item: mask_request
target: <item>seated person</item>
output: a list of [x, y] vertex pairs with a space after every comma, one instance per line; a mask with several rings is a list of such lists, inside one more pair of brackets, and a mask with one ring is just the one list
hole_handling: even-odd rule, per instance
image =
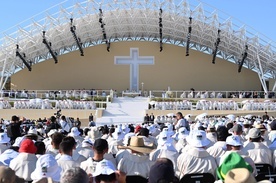
[[148, 154], [153, 150], [153, 147], [147, 146], [145, 146], [144, 142], [143, 137], [134, 136], [130, 138], [130, 142], [129, 146], [124, 146], [120, 148], [130, 149], [132, 153], [128, 153], [119, 161], [118, 165], [118, 169], [122, 172], [125, 172], [127, 176], [135, 175], [139, 175], [145, 178], [149, 176], [150, 167], [152, 166], [153, 162], [150, 161], [149, 158]]
[[192, 147], [187, 150], [187, 152], [183, 153], [178, 157], [177, 161], [177, 165], [179, 172], [179, 178], [181, 179], [184, 175], [188, 174], [199, 173], [209, 173], [215, 176], [215, 171], [217, 167], [217, 165], [215, 159], [206, 151], [206, 147], [208, 146], [210, 142], [207, 138], [206, 136], [206, 132], [201, 130], [194, 130], [191, 135], [187, 137], [187, 142], [189, 143], [189, 147]]
[[35, 154], [37, 150], [37, 149], [33, 141], [29, 139], [25, 139], [21, 144], [19, 150], [19, 155], [12, 160], [11, 160], [10, 164], [10, 168], [14, 170], [17, 176], [22, 178], [26, 181], [32, 181], [31, 177], [31, 173], [35, 170], [37, 158]]

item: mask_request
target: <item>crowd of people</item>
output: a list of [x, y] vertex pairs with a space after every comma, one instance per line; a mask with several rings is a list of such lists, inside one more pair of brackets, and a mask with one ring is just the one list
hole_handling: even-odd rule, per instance
[[[145, 116], [145, 122], [141, 124], [131, 124], [104, 126], [98, 126], [94, 123], [90, 123], [88, 127], [81, 128], [81, 122], [71, 124], [64, 115], [59, 118], [52, 116], [49, 124], [32, 126], [26, 130], [21, 128], [22, 121], [16, 116], [12, 116], [10, 124], [0, 130], [0, 182], [14, 183], [27, 182], [40, 183], [44, 182], [65, 183], [116, 183], [170, 183], [185, 182], [190, 175], [197, 174], [208, 175], [204, 182], [238, 182], [253, 183], [257, 182], [255, 178], [259, 173], [257, 168], [258, 164], [268, 164], [273, 170], [276, 166], [276, 120], [267, 114], [263, 116], [252, 116], [248, 117], [236, 116], [213, 116], [192, 120], [179, 112], [167, 123], [157, 123], [153, 114]], [[88, 118], [93, 122], [93, 114]]]
[[71, 97], [75, 98], [86, 99], [89, 97], [94, 96], [100, 96], [105, 97], [108, 95], [106, 90], [97, 90], [93, 89], [89, 90], [84, 89], [74, 90], [68, 90], [48, 91], [30, 91], [23, 89], [25, 90], [2, 90], [1, 93], [3, 97], [16, 98], [21, 98], [32, 99], [40, 97], [41, 98], [47, 98], [45, 99], [54, 98], [65, 98], [70, 99]]
[[241, 102], [237, 102], [233, 100], [225, 101], [218, 101], [198, 100], [194, 105], [192, 101], [184, 100], [182, 101], [159, 102], [151, 101], [149, 103], [149, 109], [160, 110], [266, 110], [264, 111], [271, 110], [276, 110], [276, 102], [269, 100], [262, 101], [254, 100], [245, 100]]

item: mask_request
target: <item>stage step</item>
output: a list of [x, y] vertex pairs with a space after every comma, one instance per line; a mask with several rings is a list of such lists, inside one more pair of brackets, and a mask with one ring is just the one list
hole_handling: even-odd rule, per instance
[[142, 123], [143, 121], [143, 116], [145, 115], [145, 111], [148, 107], [148, 98], [140, 97], [131, 98], [129, 97], [121, 97], [117, 98], [114, 98], [112, 103], [108, 104], [106, 109], [103, 113], [102, 117], [97, 119], [96, 121], [97, 125], [110, 124], [131, 123]]

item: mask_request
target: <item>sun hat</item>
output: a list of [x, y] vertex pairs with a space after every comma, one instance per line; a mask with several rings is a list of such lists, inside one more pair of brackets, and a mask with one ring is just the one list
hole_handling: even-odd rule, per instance
[[225, 178], [225, 179], [224, 183], [271, 183], [271, 181], [265, 180], [257, 182], [253, 175], [247, 170], [249, 169], [243, 168], [237, 168], [230, 170], [227, 174]]
[[83, 139], [82, 146], [83, 147], [92, 147], [93, 145], [93, 143], [91, 139], [85, 139], [84, 141]]
[[130, 127], [129, 129], [128, 125], [123, 125], [122, 128], [123, 132], [126, 134], [130, 132]]
[[60, 179], [62, 169], [59, 166], [54, 156], [50, 154], [47, 154], [40, 156], [37, 161], [35, 170], [31, 173], [31, 179], [34, 180], [39, 180], [46, 177], [51, 177], [53, 181], [57, 181], [57, 183]]
[[35, 128], [31, 127], [28, 131], [28, 134], [37, 135], [37, 130]]
[[162, 145], [167, 142], [169, 141], [167, 140], [171, 137], [169, 137], [169, 132], [167, 131], [163, 131], [159, 134], [158, 139], [158, 145]]
[[116, 170], [112, 162], [105, 159], [103, 159], [103, 160], [97, 163], [95, 171], [93, 174], [93, 178], [94, 177], [101, 175], [110, 175], [114, 173], [115, 173]]
[[101, 134], [97, 127], [90, 127], [90, 131], [88, 133], [88, 137], [92, 139], [91, 140], [95, 141], [97, 139], [101, 138]]
[[178, 137], [177, 135], [178, 139], [183, 139], [187, 137], [188, 135], [188, 130], [184, 127], [182, 127], [178, 129]]
[[51, 129], [47, 134], [48, 138], [49, 137], [55, 133], [55, 132], [59, 132], [55, 129]]
[[129, 146], [118, 146], [119, 149], [128, 149], [138, 152], [148, 154], [154, 150], [153, 146], [146, 146], [144, 143], [143, 137], [139, 136], [135, 136], [131, 137]]
[[34, 143], [31, 139], [24, 139], [21, 143], [19, 148], [19, 152], [22, 153], [26, 153], [35, 154], [37, 150], [37, 148]]
[[233, 126], [232, 131], [235, 132], [239, 132], [237, 133], [243, 132], [243, 127], [239, 124], [237, 124]]
[[237, 168], [244, 168], [248, 169], [251, 173], [253, 172], [253, 168], [237, 153], [235, 152], [231, 152], [224, 160], [221, 165], [217, 168], [216, 172], [219, 179], [224, 180], [226, 176], [227, 173], [231, 170]]
[[67, 135], [70, 136], [75, 137], [80, 135], [80, 133], [77, 127], [73, 127], [71, 130], [71, 132]]
[[210, 140], [208, 140], [206, 136], [206, 132], [201, 130], [193, 130], [190, 135], [186, 138], [190, 145], [194, 147], [200, 148], [201, 147], [205, 147], [210, 144]]
[[237, 147], [238, 146], [242, 146], [241, 139], [240, 141], [240, 136], [236, 135], [231, 135], [233, 136], [228, 136], [226, 139], [226, 144], [229, 145]]
[[122, 140], [124, 138], [124, 134], [122, 128], [121, 127], [117, 127], [117, 129], [116, 127], [114, 133], [112, 133], [113, 138], [118, 141]]
[[124, 146], [127, 146], [129, 142], [129, 139], [134, 136], [135, 136], [135, 133], [129, 133], [125, 135], [124, 138], [123, 142]]
[[264, 124], [258, 124], [254, 127], [261, 130], [259, 131], [266, 131], [266, 128]]
[[15, 171], [14, 172], [11, 168], [4, 166], [0, 166], [0, 177], [1, 183], [23, 183], [25, 182], [24, 179], [22, 179], [16, 176]]
[[10, 142], [10, 139], [7, 135], [7, 133], [0, 133], [0, 143], [5, 144]]
[[157, 183], [161, 180], [167, 180], [168, 182], [172, 182], [174, 178], [174, 173], [175, 175], [173, 163], [168, 159], [161, 160], [164, 158], [161, 159], [159, 159], [154, 163], [155, 164], [151, 166], [149, 174], [149, 183]]
[[35, 128], [31, 127], [28, 132], [25, 136], [25, 137], [35, 140], [39, 139], [38, 138], [37, 130]]
[[261, 137], [261, 130], [257, 128], [253, 128], [249, 130], [248, 135], [249, 138], [253, 139]]
[[17, 137], [15, 140], [14, 144], [12, 146], [16, 147], [20, 147], [20, 146], [22, 142], [25, 138], [26, 137]]

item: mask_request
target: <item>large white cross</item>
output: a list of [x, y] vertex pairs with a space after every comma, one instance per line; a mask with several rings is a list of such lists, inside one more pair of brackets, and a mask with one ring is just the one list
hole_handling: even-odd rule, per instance
[[130, 65], [130, 86], [129, 88], [132, 92], [132, 90], [139, 91], [139, 65], [154, 65], [154, 56], [139, 56], [139, 48], [130, 48], [130, 56], [115, 56], [114, 59], [114, 63], [117, 65]]

